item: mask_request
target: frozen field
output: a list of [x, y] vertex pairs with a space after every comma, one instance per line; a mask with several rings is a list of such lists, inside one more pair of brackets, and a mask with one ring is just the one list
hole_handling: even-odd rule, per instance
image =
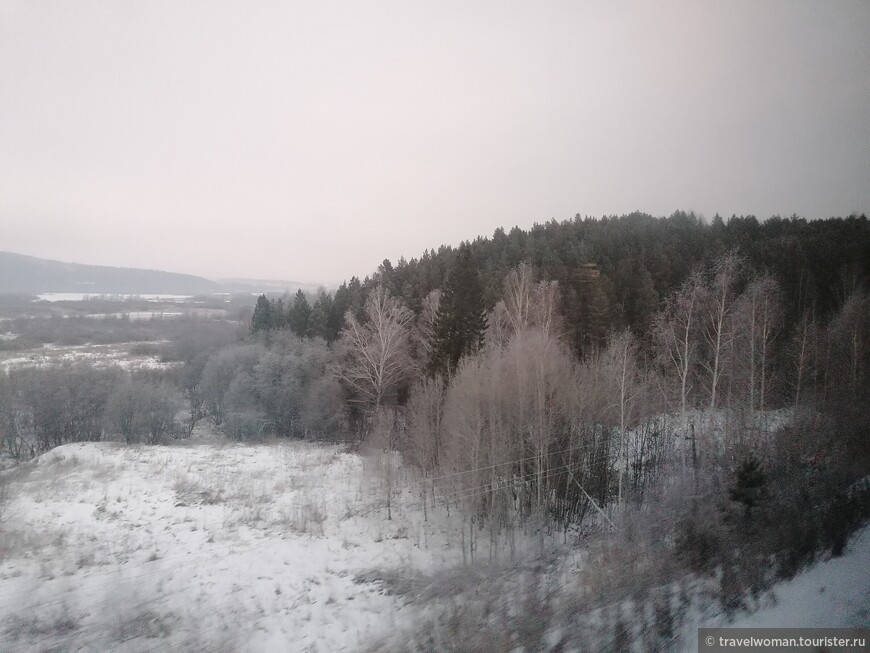
[[162, 362], [157, 355], [131, 353], [131, 349], [137, 345], [145, 345], [152, 346], [161, 344], [165, 341], [143, 343], [131, 342], [110, 344], [61, 345], [47, 344], [38, 348], [21, 351], [0, 351], [0, 372], [8, 372], [12, 370], [27, 368], [49, 368], [68, 364], [87, 363], [99, 368], [118, 366], [128, 370], [145, 369], [157, 369], [169, 367], [173, 364]]
[[106, 299], [119, 300], [135, 298], [150, 301], [179, 302], [184, 302], [190, 299], [193, 295], [163, 294], [117, 294], [95, 293], [42, 293], [36, 296], [39, 300], [48, 302], [77, 301], [82, 301], [90, 299]]
[[110, 443], [65, 445], [14, 471], [9, 483], [0, 543], [0, 650], [186, 651], [357, 651], [411, 617], [399, 598], [386, 592], [375, 579], [381, 574], [422, 573], [462, 561], [457, 535], [444, 511], [437, 511], [424, 523], [417, 494], [397, 491], [390, 522], [382, 509], [383, 487], [364, 459], [335, 447], [297, 443], [245, 446], [202, 444], [173, 447], [127, 447]]

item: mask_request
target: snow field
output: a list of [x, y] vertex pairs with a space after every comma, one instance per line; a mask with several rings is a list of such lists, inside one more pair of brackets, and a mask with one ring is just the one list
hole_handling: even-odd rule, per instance
[[[427, 623], [447, 624], [436, 636], [449, 636], [449, 622], [439, 621], [444, 611], [478, 609], [487, 602], [513, 625], [534, 618], [536, 602], [548, 595], [555, 603], [541, 640], [516, 650], [566, 650], [591, 633], [606, 643], [617, 615], [637, 631], [639, 611], [653, 624], [652, 604], [610, 599], [606, 589], [616, 574], [637, 574], [640, 570], [614, 568], [607, 545], [585, 550], [562, 544], [564, 534], [516, 533], [515, 548], [503, 541], [494, 564], [487, 566], [488, 540], [485, 530], [478, 533], [478, 565], [463, 566], [462, 530], [469, 527], [454, 503], [480, 490], [475, 487], [452, 491], [453, 474], [440, 479], [424, 520], [421, 478], [398, 457], [356, 455], [340, 446], [298, 442], [240, 445], [219, 439], [160, 447], [103, 442], [66, 445], [4, 474], [9, 497], [0, 514], [0, 651], [76, 650], [81, 651], [402, 651]], [[870, 621], [870, 528], [854, 537], [844, 557], [821, 562], [760, 598], [755, 614], [739, 617], [734, 626], [861, 626]], [[729, 625], [715, 598], [715, 580], [687, 580], [660, 589], [676, 603], [682, 588], [691, 604], [678, 625], [677, 649], [693, 650], [697, 627]], [[392, 520], [386, 520], [386, 472], [392, 489]]]
[[[123, 343], [103, 345], [88, 344], [84, 345], [45, 345], [41, 348], [22, 351], [0, 352], [0, 373], [27, 368], [50, 368], [81, 363], [87, 363], [98, 369], [113, 367], [119, 367], [126, 370], [167, 369], [178, 365], [178, 363], [161, 361], [157, 355], [139, 355], [130, 353], [129, 348], [137, 343]], [[165, 341], [144, 343], [154, 345]]]
[[370, 570], [384, 570], [388, 574], [424, 574], [462, 560], [456, 528], [444, 511], [435, 511], [425, 523], [412, 482], [394, 493], [392, 521], [381, 508], [383, 485], [364, 468], [372, 463], [339, 447], [294, 443], [259, 445], [124, 446], [112, 443], [83, 443], [63, 446], [12, 472], [0, 547], [0, 651], [49, 649], [141, 651], [175, 649], [221, 651], [323, 651], [358, 650], [408, 617], [400, 598], [385, 591]]

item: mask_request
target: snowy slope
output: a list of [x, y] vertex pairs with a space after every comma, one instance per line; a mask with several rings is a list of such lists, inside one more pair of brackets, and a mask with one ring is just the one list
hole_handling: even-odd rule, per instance
[[790, 580], [777, 584], [763, 600], [759, 609], [751, 614], [742, 616], [730, 623], [721, 612], [715, 611], [692, 621], [684, 631], [685, 651], [696, 651], [696, 635], [698, 627], [729, 627], [752, 628], [801, 627], [831, 628], [836, 627], [870, 627], [870, 527], [866, 527], [854, 536], [843, 557], [824, 559]]
[[853, 539], [845, 556], [820, 562], [794, 578], [776, 586], [771, 604], [755, 613], [740, 619], [734, 623], [733, 627], [870, 627], [870, 528], [866, 528]]
[[126, 447], [111, 443], [66, 444], [12, 473], [10, 497], [0, 531], [0, 651], [44, 650], [60, 645], [64, 650], [355, 651], [409, 617], [399, 599], [363, 577], [373, 569], [421, 573], [462, 560], [454, 528], [443, 510], [430, 513], [424, 523], [413, 482], [395, 498], [392, 521], [379, 509], [384, 487], [366, 470], [367, 460], [334, 447], [295, 443], [248, 446], [203, 444], [172, 447]]
[[[376, 642], [391, 642], [395, 651], [432, 613], [425, 601], [405, 601], [375, 579], [392, 577], [406, 583], [462, 567], [459, 512], [430, 507], [424, 520], [414, 470], [396, 467], [391, 521], [382, 508], [385, 490], [379, 462], [344, 451], [341, 447], [300, 443], [233, 445], [219, 441], [166, 447], [125, 446], [114, 443], [70, 444], [6, 474], [9, 496], [0, 519], [0, 651], [74, 650], [79, 651], [362, 651]], [[870, 527], [855, 537], [843, 558], [823, 561], [775, 589], [760, 611], [740, 619], [734, 626], [858, 626], [870, 622]], [[728, 626], [715, 601], [691, 609], [682, 631], [685, 650], [693, 650], [698, 626]], [[541, 544], [534, 535], [528, 544], [538, 551]]]

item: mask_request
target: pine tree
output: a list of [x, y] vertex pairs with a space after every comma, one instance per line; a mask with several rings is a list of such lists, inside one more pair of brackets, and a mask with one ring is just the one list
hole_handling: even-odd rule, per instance
[[441, 297], [434, 327], [434, 344], [430, 361], [430, 368], [433, 373], [449, 374], [453, 372], [462, 356], [475, 352], [483, 346], [487, 322], [483, 291], [469, 244], [462, 244], [449, 274]]
[[305, 295], [301, 289], [298, 289], [289, 312], [288, 320], [290, 329], [298, 336], [303, 337], [309, 335], [309, 322], [312, 310]]
[[736, 470], [734, 486], [730, 490], [729, 495], [732, 501], [744, 504], [746, 519], [750, 518], [752, 509], [761, 499], [766, 479], [761, 462], [752, 454], [743, 460], [740, 467]]
[[310, 334], [315, 337], [320, 337], [329, 342], [335, 338], [330, 338], [329, 327], [329, 320], [332, 309], [333, 299], [331, 295], [321, 289], [313, 306], [309, 319], [308, 330]]
[[618, 322], [611, 299], [612, 291], [612, 285], [607, 276], [603, 274], [597, 278], [581, 282], [578, 286], [577, 296], [579, 305], [579, 314], [577, 318], [576, 344], [579, 352], [586, 355], [603, 348], [606, 344], [607, 338], [614, 322]]
[[255, 333], [261, 331], [267, 331], [275, 327], [275, 317], [272, 304], [263, 293], [258, 299], [254, 310], [251, 322], [251, 331]]

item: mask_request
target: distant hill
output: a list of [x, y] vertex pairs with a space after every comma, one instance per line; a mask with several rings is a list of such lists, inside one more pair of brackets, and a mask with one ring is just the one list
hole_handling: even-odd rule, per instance
[[316, 293], [319, 288], [323, 287], [322, 284], [305, 283], [289, 280], [238, 279], [219, 279], [218, 281], [224, 292], [233, 293], [258, 293], [281, 294], [286, 292], [292, 294], [300, 288], [305, 293], [312, 294]]
[[224, 291], [219, 283], [198, 276], [144, 269], [75, 264], [43, 259], [9, 252], [0, 252], [0, 293], [14, 293], [27, 294], [50, 293], [139, 294], [157, 293], [164, 294], [203, 294]]

